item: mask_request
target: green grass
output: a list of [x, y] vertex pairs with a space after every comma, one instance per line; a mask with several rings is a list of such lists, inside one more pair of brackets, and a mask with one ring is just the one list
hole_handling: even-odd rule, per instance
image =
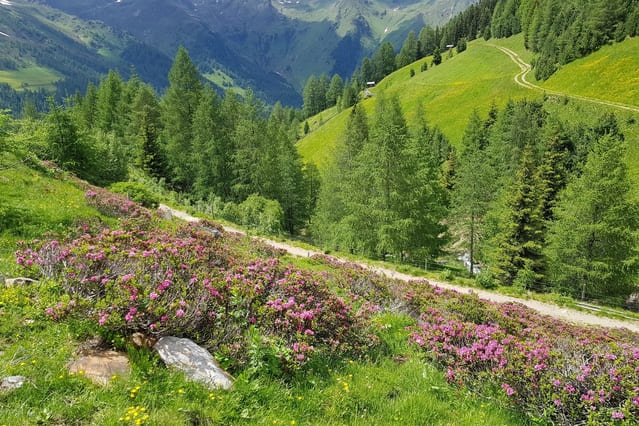
[[[415, 122], [420, 103], [430, 125], [438, 125], [454, 146], [460, 143], [470, 113], [476, 108], [481, 115], [485, 115], [493, 101], [501, 108], [509, 99], [530, 98], [540, 98], [542, 91], [525, 89], [516, 85], [513, 78], [519, 69], [508, 56], [492, 45], [504, 46], [516, 52], [527, 62], [532, 61], [532, 53], [524, 49], [522, 34], [506, 39], [477, 40], [469, 43], [468, 50], [447, 60], [444, 53], [444, 62], [439, 66], [430, 68], [425, 72], [420, 72], [421, 65], [425, 60], [430, 66], [431, 58], [426, 58], [399, 70], [383, 79], [373, 91], [376, 96], [382, 93], [398, 96], [409, 126]], [[639, 105], [639, 78], [636, 71], [639, 67], [639, 56], [635, 54], [639, 47], [639, 37], [606, 47], [587, 57], [569, 64], [544, 83], [542, 87], [571, 94], [625, 103]], [[308, 120], [312, 131], [298, 143], [298, 149], [304, 160], [313, 162], [321, 168], [330, 162], [333, 150], [346, 126], [349, 110], [335, 114], [335, 110], [327, 110]], [[576, 118], [609, 111], [616, 113], [621, 119], [623, 130], [629, 141], [639, 141], [639, 130], [636, 124], [639, 114], [575, 99], [573, 108], [565, 110]], [[628, 146], [628, 160], [631, 176], [639, 182], [639, 144], [630, 142]], [[370, 116], [374, 112], [375, 97], [360, 102]], [[534, 82], [533, 73], [529, 73], [528, 80]], [[410, 79], [410, 69], [415, 71], [416, 75]], [[324, 119], [322, 124], [318, 118], [321, 115]]]
[[[416, 122], [418, 107], [421, 104], [430, 125], [438, 125], [454, 146], [460, 143], [468, 118], [473, 110], [477, 109], [481, 115], [486, 115], [493, 100], [500, 108], [510, 99], [541, 96], [539, 94], [517, 86], [513, 79], [519, 68], [502, 52], [480, 40], [469, 43], [468, 50], [447, 60], [444, 53], [444, 63], [435, 67], [430, 66], [432, 58], [428, 57], [401, 69], [386, 77], [371, 91], [377, 96], [382, 93], [398, 96], [409, 126]], [[317, 164], [320, 168], [330, 161], [332, 150], [346, 125], [349, 111], [345, 110], [308, 135], [298, 143], [298, 148], [305, 161], [311, 161]], [[375, 96], [361, 103], [370, 115], [374, 110]], [[425, 61], [429, 63], [429, 70], [420, 73], [421, 64]], [[417, 73], [414, 77], [410, 77], [411, 68]]]
[[447, 424], [470, 425], [525, 424], [523, 417], [501, 407], [496, 403], [448, 384], [442, 372], [422, 359], [419, 352], [408, 346], [406, 326], [415, 323], [408, 317], [386, 314], [375, 318], [386, 351], [375, 354], [367, 361], [351, 361], [319, 360], [305, 373], [289, 381], [280, 380], [261, 374], [239, 373], [233, 390], [212, 392], [195, 383], [187, 382], [181, 374], [167, 370], [157, 356], [150, 351], [123, 345], [131, 360], [132, 371], [129, 377], [114, 377], [106, 388], [93, 384], [82, 375], [68, 373], [66, 365], [79, 343], [93, 336], [94, 328], [87, 320], [71, 319], [55, 322], [44, 318], [42, 307], [54, 300], [55, 284], [45, 283], [29, 287], [0, 288], [0, 376], [23, 375], [30, 379], [23, 387], [10, 393], [0, 394], [0, 424], [15, 425], [44, 424], [77, 424], [102, 425], [135, 424], [135, 420], [148, 414], [147, 424], [185, 425], [194, 424], [321, 424], [334, 425], [353, 424]]
[[33, 66], [32, 66], [15, 70], [0, 70], [0, 82], [9, 84], [13, 88], [18, 90], [29, 89], [33, 90], [40, 89], [54, 89], [53, 83], [54, 83], [62, 78], [62, 76], [53, 70], [43, 67]]
[[[236, 371], [237, 379], [233, 390], [212, 392], [166, 368], [155, 354], [145, 349], [135, 349], [117, 337], [111, 342], [130, 356], [132, 371], [128, 377], [114, 377], [106, 388], [93, 384], [81, 374], [70, 374], [66, 367], [78, 345], [96, 333], [95, 325], [85, 318], [68, 318], [54, 322], [45, 316], [43, 309], [55, 305], [63, 291], [57, 282], [45, 281], [27, 286], [9, 287], [0, 284], [0, 377], [23, 374], [29, 380], [21, 389], [8, 393], [0, 393], [0, 425], [61, 424], [87, 424], [102, 425], [135, 424], [135, 420], [148, 414], [147, 424], [187, 425], [192, 424], [354, 424], [458, 424], [463, 425], [524, 424], [523, 416], [501, 407], [498, 403], [448, 384], [441, 370], [424, 360], [419, 350], [408, 345], [407, 325], [414, 325], [414, 320], [401, 314], [386, 313], [375, 317], [376, 333], [384, 344], [361, 360], [317, 359], [301, 374], [286, 381], [251, 369]], [[98, 217], [97, 212], [87, 206], [80, 188], [63, 174], [31, 169], [6, 153], [0, 158], [0, 198], [2, 202], [2, 232], [0, 236], [0, 274], [11, 277], [18, 274], [13, 255], [16, 240], [40, 237], [47, 231], [63, 235], [78, 220]], [[308, 270], [321, 268], [316, 262], [304, 258]]]
[[604, 100], [639, 106], [639, 36], [611, 45], [605, 46], [596, 52], [584, 58], [579, 59], [563, 67], [542, 84], [543, 88]]
[[93, 218], [109, 221], [87, 206], [82, 191], [62, 175], [55, 177], [52, 173], [36, 171], [16, 162], [16, 158], [0, 153], [0, 233], [0, 275], [15, 272], [15, 261], [13, 257], [17, 241], [38, 238], [46, 233], [65, 234], [69, 228], [82, 219]]
[[[498, 46], [502, 46], [507, 48], [513, 51], [519, 55], [525, 62], [530, 63], [532, 62], [534, 55], [532, 51], [526, 49], [524, 43], [524, 37], [522, 32], [516, 35], [508, 38], [504, 38], [498, 39], [492, 38], [485, 43]], [[528, 77], [528, 81], [535, 81], [534, 76], [534, 72], [531, 72]]]
[[220, 70], [215, 70], [214, 72], [203, 74], [203, 77], [209, 81], [215, 84], [219, 87], [231, 90], [235, 93], [241, 96], [245, 96], [247, 90], [236, 85], [234, 80], [224, 72]]

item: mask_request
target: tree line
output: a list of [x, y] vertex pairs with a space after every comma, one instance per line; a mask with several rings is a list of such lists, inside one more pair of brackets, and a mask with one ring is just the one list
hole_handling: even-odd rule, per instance
[[429, 127], [423, 117], [414, 129], [408, 129], [396, 97], [388, 99], [381, 96], [370, 121], [358, 104], [351, 109], [348, 123], [334, 154], [334, 162], [324, 172], [316, 209], [311, 226], [313, 238], [322, 246], [377, 258], [391, 257], [418, 263], [435, 260], [450, 244], [469, 253], [471, 266], [481, 264], [480, 284], [489, 287], [498, 283], [523, 290], [554, 291], [584, 299], [605, 299], [619, 305], [634, 290], [639, 264], [637, 248], [638, 204], [632, 196], [624, 154], [627, 144], [614, 115], [605, 114], [593, 121], [570, 122], [549, 114], [543, 102], [526, 100], [508, 103], [500, 112], [494, 106], [485, 118], [472, 114], [459, 149], [454, 149], [436, 127]]
[[[112, 71], [97, 85], [89, 83], [84, 94], [77, 93], [58, 104], [49, 99], [49, 113], [42, 118], [35, 108], [30, 108], [18, 122], [13, 139], [41, 158], [55, 161], [59, 166], [101, 186], [127, 180], [131, 166], [140, 169], [153, 178], [165, 181], [169, 187], [191, 198], [213, 203], [231, 219], [261, 220], [271, 231], [295, 233], [304, 225], [312, 211], [313, 190], [307, 188], [317, 188], [318, 172], [313, 166], [304, 166], [294, 145], [299, 125], [295, 111], [277, 104], [268, 115], [266, 106], [250, 92], [243, 98], [229, 91], [222, 98], [210, 85], [205, 84], [185, 49], [180, 47], [168, 76], [169, 86], [161, 97], [135, 73], [125, 82], [117, 71]], [[277, 206], [270, 205], [266, 200], [276, 200]]]

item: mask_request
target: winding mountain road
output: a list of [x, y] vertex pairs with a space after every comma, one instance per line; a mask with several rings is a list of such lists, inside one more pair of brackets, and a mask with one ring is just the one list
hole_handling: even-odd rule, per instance
[[521, 71], [513, 77], [516, 84], [527, 89], [539, 91], [554, 95], [565, 96], [571, 98], [598, 104], [612, 107], [628, 111], [639, 112], [639, 107], [629, 105], [621, 103], [597, 99], [546, 89], [529, 82], [526, 78], [528, 74], [532, 69], [532, 66], [524, 61], [519, 55], [510, 49], [492, 44], [486, 44], [501, 51], [505, 54], [519, 67]]
[[[503, 303], [513, 302], [522, 304], [542, 314], [554, 317], [568, 322], [612, 328], [625, 328], [639, 334], [639, 321], [614, 319], [595, 315], [551, 304], [533, 300], [522, 299], [479, 289], [450, 284], [428, 279], [430, 284], [439, 287], [466, 293], [471, 292], [476, 294], [481, 298], [492, 302]], [[322, 253], [263, 238], [256, 238], [274, 248], [281, 249], [292, 255], [300, 257], [308, 257]], [[354, 262], [360, 266], [373, 272], [404, 281], [423, 280], [424, 278], [401, 273], [393, 270], [369, 265], [365, 263]], [[198, 222], [199, 219], [182, 211], [176, 210], [160, 203], [159, 211], [165, 215], [181, 219], [187, 222]], [[224, 231], [242, 234], [245, 232], [235, 228], [224, 226]], [[338, 259], [342, 261], [351, 262], [345, 259]]]

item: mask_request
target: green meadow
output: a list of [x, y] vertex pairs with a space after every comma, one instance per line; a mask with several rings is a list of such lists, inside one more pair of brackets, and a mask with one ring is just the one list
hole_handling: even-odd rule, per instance
[[579, 59], [565, 66], [547, 80], [541, 87], [553, 90], [609, 101], [622, 103], [639, 107], [639, 36], [611, 45], [605, 46], [596, 52], [584, 58]]
[[[500, 109], [509, 99], [536, 98], [543, 96], [542, 91], [523, 88], [515, 84], [514, 77], [519, 71], [519, 67], [505, 54], [494, 46], [504, 46], [518, 53], [524, 61], [531, 62], [532, 54], [523, 48], [523, 35], [518, 35], [507, 39], [477, 40], [469, 43], [467, 50], [450, 58], [443, 54], [444, 62], [438, 66], [432, 68], [430, 57], [420, 60], [389, 75], [370, 91], [375, 95], [360, 102], [370, 116], [374, 110], [375, 98], [381, 94], [398, 96], [409, 125], [416, 123], [417, 113], [420, 107], [430, 125], [438, 125], [454, 146], [460, 143], [469, 116], [475, 108], [481, 116], [485, 116], [493, 102]], [[639, 105], [639, 58], [635, 53], [639, 47], [639, 39], [635, 38], [604, 48], [600, 51], [566, 66], [541, 86], [565, 93], [630, 104]], [[316, 163], [320, 168], [330, 161], [332, 151], [345, 127], [349, 111], [328, 110], [308, 119], [311, 131], [308, 135], [298, 142], [298, 149], [304, 160]], [[619, 113], [627, 128], [623, 130], [632, 138], [638, 135], [635, 123], [637, 114], [583, 101], [573, 100], [576, 109], [568, 109], [579, 115], [578, 109], [594, 112], [608, 111]], [[629, 158], [633, 175], [639, 176], [639, 151], [630, 143]], [[421, 66], [424, 61], [428, 63], [428, 71], [420, 72]], [[528, 77], [529, 81], [537, 83], [531, 71]], [[604, 71], [608, 78], [595, 77]], [[411, 69], [415, 71], [415, 77], [410, 77]]]
[[50, 69], [43, 67], [35, 66], [31, 66], [26, 68], [22, 68], [17, 70], [0, 70], [0, 83], [7, 83], [13, 88], [18, 90], [23, 89], [52, 89], [54, 83], [62, 78], [62, 76]]

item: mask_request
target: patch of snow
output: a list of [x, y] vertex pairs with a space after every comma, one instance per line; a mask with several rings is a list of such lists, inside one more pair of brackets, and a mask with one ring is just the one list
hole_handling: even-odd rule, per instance
[[9, 37], [11, 36], [5, 33], [0, 31], [0, 35], [7, 37]]
[[384, 31], [384, 33], [386, 33], [390, 30], [389, 29], [387, 26]]
[[9, 6], [13, 5], [12, 4], [10, 1], [6, 0], [0, 0], [0, 5]]

